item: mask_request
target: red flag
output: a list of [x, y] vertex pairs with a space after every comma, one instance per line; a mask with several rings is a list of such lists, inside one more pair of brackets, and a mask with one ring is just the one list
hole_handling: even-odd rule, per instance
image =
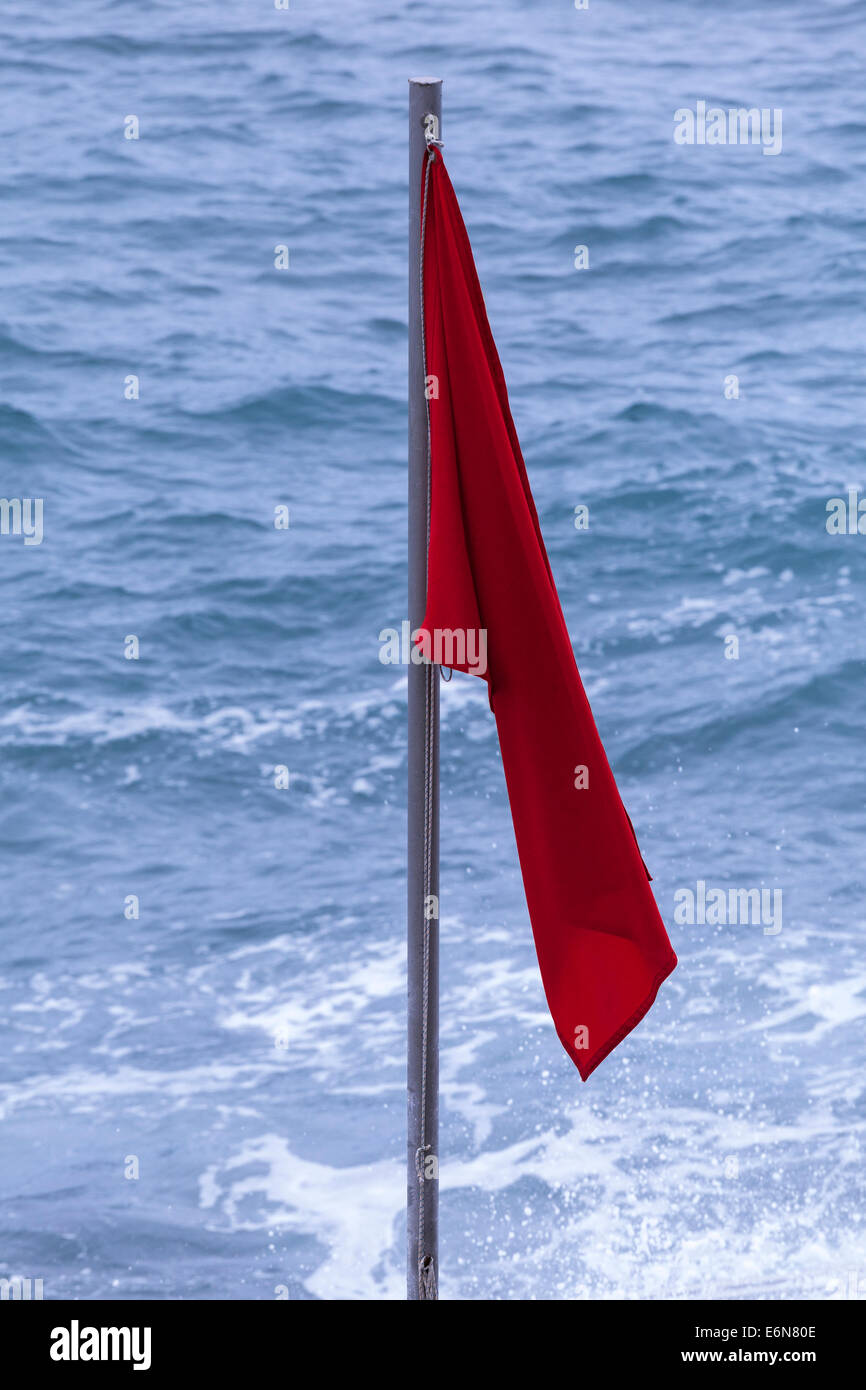
[[485, 676], [495, 717], [524, 884], [544, 989], [558, 1035], [584, 1080], [645, 1015], [677, 961], [656, 906], [630, 820], [623, 806], [584, 692], [547, 557], [463, 220], [441, 154], [436, 153], [429, 168], [426, 218], [422, 211], [425, 351], [431, 442], [431, 497], [427, 605], [418, 644], [430, 660]]

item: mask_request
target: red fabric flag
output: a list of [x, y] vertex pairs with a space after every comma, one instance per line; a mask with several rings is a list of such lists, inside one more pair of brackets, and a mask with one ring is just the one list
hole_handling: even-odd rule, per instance
[[427, 658], [486, 678], [497, 727], [524, 885], [544, 988], [558, 1036], [584, 1080], [645, 1015], [677, 961], [657, 909], [631, 823], [623, 805], [582, 686], [545, 549], [463, 220], [440, 152], [429, 167], [426, 219], [422, 211], [425, 350], [431, 441], [431, 501], [426, 614], [416, 640]]

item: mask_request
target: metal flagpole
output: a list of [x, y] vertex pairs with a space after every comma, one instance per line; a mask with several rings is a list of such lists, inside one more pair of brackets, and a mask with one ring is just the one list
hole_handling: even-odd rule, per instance
[[[408, 672], [408, 833], [407, 1184], [407, 1299], [414, 1300], [438, 1299], [438, 1159], [439, 817], [439, 669], [434, 665], [409, 663]], [[426, 602], [428, 523], [428, 424], [422, 327], [421, 282], [421, 205], [424, 156], [428, 134], [438, 138], [441, 115], [441, 79], [420, 78], [409, 81], [409, 266], [408, 325], [409, 350], [408, 403], [408, 535], [409, 619], [411, 633], [422, 623]]]

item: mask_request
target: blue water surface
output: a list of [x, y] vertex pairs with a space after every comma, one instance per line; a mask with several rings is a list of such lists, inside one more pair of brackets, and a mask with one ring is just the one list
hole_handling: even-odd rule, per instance
[[[828, 534], [826, 501], [866, 487], [863, 434], [866, 111], [862, 6], [853, 0], [649, 5], [630, 0], [426, 4], [247, 0], [96, 0], [49, 8], [6, 0], [0, 93], [0, 492], [44, 501], [42, 544], [1, 535], [0, 826], [4, 855], [0, 967], [0, 1276], [43, 1278], [45, 1298], [389, 1298], [403, 1296], [406, 672], [380, 663], [378, 633], [406, 617], [406, 78], [443, 76], [445, 156], [467, 221], [560, 596], [594, 711], [681, 961], [654, 1010], [584, 1086], [552, 1031], [535, 960], [493, 724], [481, 682], [458, 676], [442, 692], [442, 1297], [471, 1299], [838, 1297], [866, 1284], [863, 1232], [866, 758], [864, 740], [866, 536]], [[673, 115], [696, 105], [782, 109], [784, 147], [677, 145]], [[707, 885], [782, 891], [782, 926], [674, 922], [676, 892]]]

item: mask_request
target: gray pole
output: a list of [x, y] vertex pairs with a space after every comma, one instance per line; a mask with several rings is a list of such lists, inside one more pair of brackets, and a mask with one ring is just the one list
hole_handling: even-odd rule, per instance
[[[408, 664], [408, 844], [407, 1177], [407, 1299], [422, 1300], [438, 1298], [438, 1040], [439, 944], [438, 938], [439, 778], [439, 672], [436, 666]], [[426, 144], [424, 118], [431, 113], [441, 125], [441, 79], [421, 78], [409, 81], [409, 115], [408, 478], [408, 599], [410, 631], [421, 625], [426, 604], [427, 524], [427, 414], [421, 334], [420, 272], [420, 221], [422, 174]]]

